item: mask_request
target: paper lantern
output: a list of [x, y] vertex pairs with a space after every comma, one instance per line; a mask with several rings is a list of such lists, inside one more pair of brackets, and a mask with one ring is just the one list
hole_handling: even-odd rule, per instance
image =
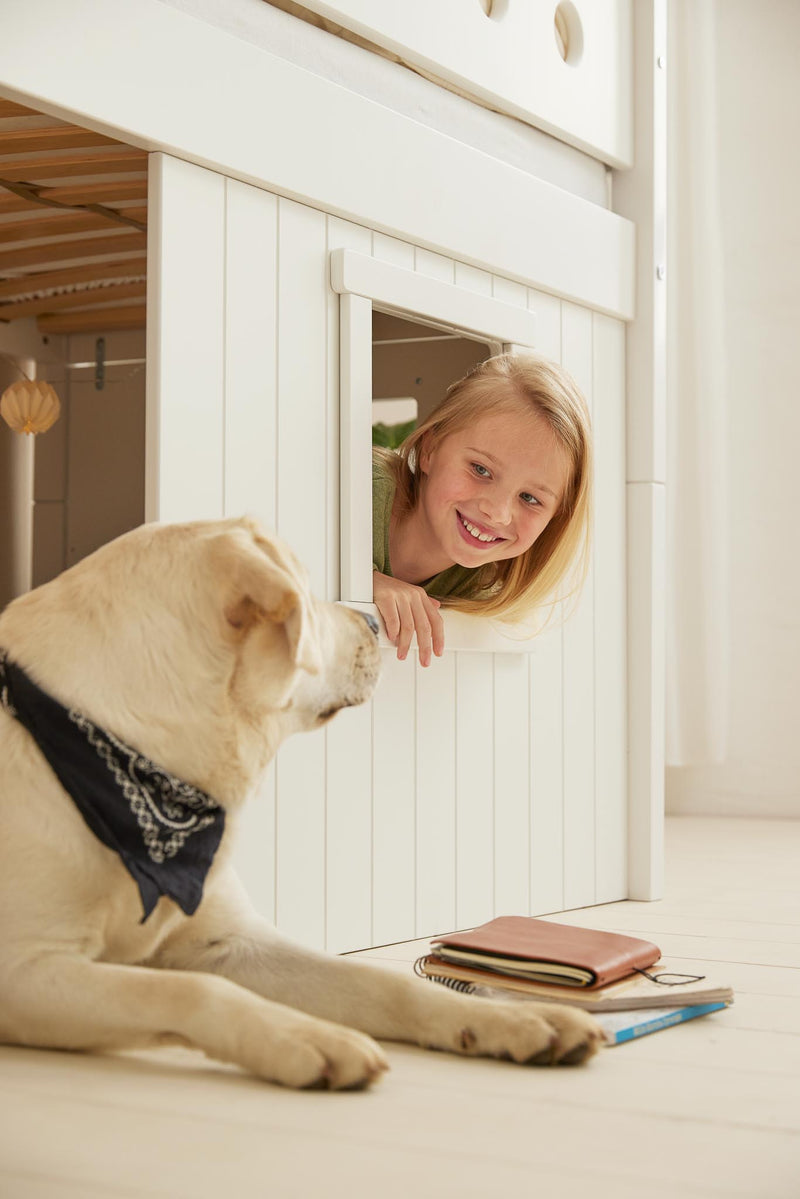
[[60, 413], [60, 401], [54, 388], [46, 382], [23, 380], [15, 383], [6, 388], [0, 399], [0, 414], [13, 431], [28, 434], [35, 434], [45, 432], [56, 422]]

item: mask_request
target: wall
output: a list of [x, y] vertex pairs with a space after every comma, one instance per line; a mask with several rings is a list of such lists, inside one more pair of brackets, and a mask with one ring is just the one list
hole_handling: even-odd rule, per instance
[[755, 6], [744, 0], [722, 0], [714, 5], [716, 65], [717, 152], [724, 289], [723, 326], [727, 373], [723, 404], [726, 414], [720, 433], [729, 500], [714, 535], [727, 543], [728, 706], [721, 760], [667, 769], [668, 810], [675, 812], [800, 817], [800, 740], [796, 734], [800, 703], [800, 560], [797, 553], [797, 445], [800, 441], [800, 372], [796, 347], [800, 316], [800, 250], [796, 200], [800, 183], [798, 120], [800, 93], [796, 59], [800, 36], [800, 6], [788, 0], [772, 0]]
[[[55, 384], [63, 403], [60, 421], [36, 442], [33, 585], [44, 583], [106, 542], [141, 523], [144, 518], [144, 456], [145, 412], [144, 331], [72, 335], [59, 339], [62, 360], [45, 365], [46, 377]], [[107, 361], [134, 360], [124, 365], [106, 367], [104, 388], [95, 388], [93, 368], [76, 369], [67, 365], [94, 361], [96, 337], [104, 336]]]

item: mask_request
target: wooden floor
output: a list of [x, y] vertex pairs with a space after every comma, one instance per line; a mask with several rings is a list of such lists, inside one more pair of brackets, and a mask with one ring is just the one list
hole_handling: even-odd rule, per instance
[[[266, 1085], [183, 1050], [100, 1057], [0, 1048], [0, 1196], [4, 1199], [90, 1199], [95, 1196], [265, 1197], [357, 1196], [550, 1197], [554, 1199], [669, 1199], [718, 1196], [798, 1199], [800, 1182], [800, 822], [683, 818], [669, 820], [666, 899], [652, 904], [626, 902], [567, 914], [568, 921], [644, 934], [657, 942], [673, 964], [734, 986], [736, 1003], [724, 1012], [605, 1051], [584, 1069], [525, 1068], [389, 1046], [393, 1070], [371, 1091], [360, 1093], [295, 1093]], [[368, 951], [405, 970], [426, 942]]]

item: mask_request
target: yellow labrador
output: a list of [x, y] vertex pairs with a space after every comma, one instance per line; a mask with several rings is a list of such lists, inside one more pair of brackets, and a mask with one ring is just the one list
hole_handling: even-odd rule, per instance
[[351, 1088], [367, 1085], [388, 1066], [376, 1038], [406, 1041], [442, 1050], [538, 1063], [575, 1063], [591, 1055], [601, 1041], [595, 1022], [575, 1008], [483, 1000], [364, 963], [307, 950], [281, 937], [249, 904], [229, 861], [236, 816], [284, 737], [320, 726], [341, 708], [368, 700], [377, 680], [379, 656], [373, 631], [358, 612], [311, 598], [305, 575], [288, 550], [249, 519], [145, 526], [114, 541], [53, 581], [8, 605], [0, 626], [0, 1041], [87, 1051], [181, 1043], [285, 1086]]

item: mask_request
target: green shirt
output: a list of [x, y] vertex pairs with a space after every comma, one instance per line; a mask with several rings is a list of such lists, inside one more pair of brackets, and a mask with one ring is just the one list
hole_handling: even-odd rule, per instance
[[[373, 452], [373, 567], [382, 574], [393, 577], [390, 563], [389, 544], [390, 521], [396, 488], [395, 479], [380, 453]], [[456, 564], [427, 580], [421, 584], [427, 593], [437, 598], [462, 596], [475, 597], [482, 589], [477, 583], [478, 570], [464, 567]]]

